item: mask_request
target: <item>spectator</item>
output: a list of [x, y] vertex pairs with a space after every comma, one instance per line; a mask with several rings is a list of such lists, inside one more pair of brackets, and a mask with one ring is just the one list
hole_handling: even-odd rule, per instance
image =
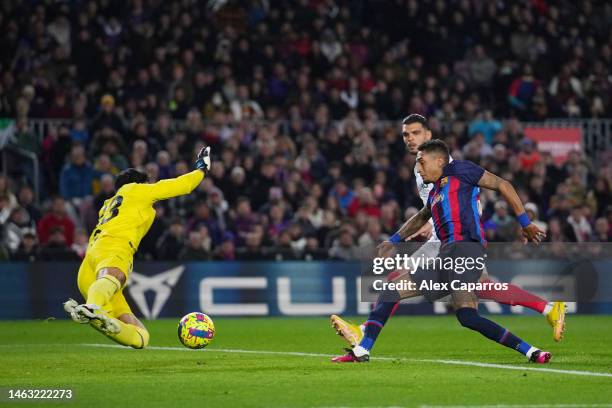
[[271, 248], [271, 256], [274, 260], [278, 261], [291, 260], [297, 259], [294, 249], [292, 245], [292, 240], [291, 233], [287, 230], [283, 230], [285, 231], [280, 232], [278, 237], [276, 241], [276, 245]]
[[78, 229], [75, 231], [75, 235], [74, 242], [71, 246], [71, 250], [78, 255], [79, 258], [83, 259], [85, 255], [86, 249], [87, 251], [89, 241], [89, 237], [84, 229]]
[[610, 227], [607, 219], [603, 217], [599, 217], [595, 222], [595, 226], [593, 235], [590, 239], [590, 241], [597, 242], [610, 242], [612, 237]]
[[[39, 239], [41, 244], [47, 244], [53, 231], [57, 235], [60, 231], [63, 236], [62, 243], [69, 246], [73, 244], [75, 226], [71, 219], [67, 216], [66, 209], [66, 203], [62, 197], [57, 196], [52, 199], [51, 208], [39, 221], [37, 230]], [[60, 240], [56, 239], [55, 243], [58, 244]]]
[[23, 237], [17, 250], [13, 255], [11, 259], [15, 261], [30, 262], [35, 262], [38, 258], [38, 253], [39, 249], [37, 243], [35, 234], [27, 233]]
[[70, 156], [70, 163], [66, 164], [63, 169], [60, 176], [60, 192], [65, 199], [82, 199], [92, 195], [92, 184], [94, 180], [95, 172], [92, 166], [87, 163], [84, 148], [80, 145], [75, 145], [72, 149]]
[[379, 218], [381, 214], [380, 211], [380, 207], [375, 198], [370, 188], [364, 187], [359, 192], [357, 197], [352, 200], [348, 207], [348, 215], [352, 217], [361, 212], [365, 213], [367, 215], [372, 217]]
[[[471, 81], [477, 89], [487, 89], [491, 87], [491, 84], [497, 69], [495, 61], [486, 54], [485, 48], [481, 45], [476, 45], [471, 56], [468, 60], [468, 67]], [[487, 144], [491, 142], [487, 140]]]
[[537, 90], [540, 86], [540, 82], [533, 76], [533, 70], [529, 64], [525, 64], [523, 68], [522, 76], [514, 80], [511, 84], [508, 93], [508, 99], [512, 107], [517, 109], [521, 118], [528, 118], [531, 108], [532, 101], [537, 92]]
[[367, 231], [362, 234], [359, 238], [358, 243], [359, 247], [362, 248], [370, 246], [375, 247], [383, 241], [388, 239], [388, 235], [382, 233], [381, 228], [379, 221], [375, 218], [368, 218]]
[[508, 204], [504, 201], [499, 201], [495, 203], [495, 214], [491, 217], [491, 221], [495, 226], [496, 236], [503, 241], [513, 241], [516, 222], [514, 218], [508, 212]]
[[492, 145], [496, 134], [502, 130], [502, 125], [500, 121], [494, 119], [491, 110], [486, 110], [483, 114], [479, 115], [479, 117], [470, 124], [468, 132], [470, 136], [474, 136], [475, 134], [480, 133], [484, 136], [484, 142], [488, 144], [488, 145]]
[[535, 148], [533, 140], [528, 139], [524, 139], [521, 142], [521, 146], [522, 148], [519, 154], [519, 158], [520, 164], [522, 169], [527, 172], [531, 172], [536, 164], [541, 161], [541, 157], [539, 153]]
[[359, 250], [354, 244], [353, 238], [350, 231], [347, 228], [342, 229], [338, 238], [331, 247], [329, 251], [329, 255], [331, 259], [340, 260], [353, 260], [358, 259], [359, 255]]
[[223, 235], [221, 244], [215, 251], [213, 258], [216, 260], [231, 261], [236, 259], [235, 249], [234, 242], [234, 235], [230, 232], [225, 232]]
[[598, 177], [595, 181], [594, 188], [589, 191], [586, 197], [586, 201], [591, 207], [592, 212], [596, 214], [599, 217], [604, 216], [607, 204], [610, 203], [612, 198], [610, 192], [610, 183], [608, 179], [604, 177]]
[[157, 258], [163, 260], [177, 260], [184, 247], [184, 236], [185, 234], [184, 227], [180, 219], [173, 219], [170, 224], [168, 229], [159, 239], [156, 246], [157, 248]]
[[281, 205], [273, 205], [270, 209], [269, 215], [270, 219], [267, 233], [270, 238], [274, 241], [278, 241], [280, 234], [284, 232], [288, 227], [288, 221], [284, 219], [284, 212]]
[[202, 237], [199, 231], [190, 231], [188, 237], [188, 242], [179, 255], [179, 259], [183, 261], [202, 261], [206, 260], [210, 258], [209, 252], [204, 249], [202, 242]]
[[165, 207], [161, 202], [154, 203], [154, 208], [156, 212], [155, 218], [147, 234], [143, 238], [140, 243], [138, 250], [135, 255], [141, 259], [148, 260], [161, 259], [157, 250], [157, 242], [161, 236], [165, 234], [167, 230], [166, 212]]
[[8, 221], [10, 217], [12, 212], [12, 208], [10, 205], [10, 200], [8, 195], [6, 194], [0, 194], [0, 226], [2, 226]]
[[341, 210], [344, 212], [348, 211], [348, 207], [353, 201], [355, 197], [353, 192], [348, 188], [346, 181], [340, 179], [336, 181], [335, 186], [330, 195], [332, 198], [336, 199]]
[[563, 223], [559, 218], [551, 218], [549, 221], [549, 234], [547, 238], [551, 242], [575, 242], [576, 238], [572, 227], [568, 225]]
[[580, 80], [571, 73], [571, 65], [567, 64], [562, 67], [560, 72], [550, 82], [548, 91], [555, 99], [556, 102], [560, 107], [566, 104], [570, 98], [575, 98], [580, 99], [583, 95], [582, 86]]
[[25, 209], [32, 220], [36, 223], [42, 218], [42, 213], [40, 209], [34, 201], [34, 192], [31, 187], [27, 185], [23, 185], [19, 190], [18, 198], [18, 202], [21, 207]]
[[578, 242], [583, 242], [588, 241], [592, 234], [592, 228], [584, 214], [582, 206], [576, 205], [572, 209], [567, 219], [567, 222], [572, 228], [577, 241]]
[[5, 175], [0, 175], [0, 196], [4, 196], [7, 201], [7, 208], [11, 209], [15, 207], [18, 203], [17, 199], [10, 189], [9, 180]]
[[94, 196], [93, 201], [93, 206], [96, 216], [106, 200], [111, 198], [115, 195], [114, 182], [114, 177], [108, 174], [104, 174], [100, 180], [100, 189], [99, 193]]
[[239, 245], [245, 242], [248, 235], [252, 230], [258, 221], [256, 215], [252, 213], [252, 212], [249, 200], [245, 196], [238, 199], [236, 210], [236, 215], [233, 220], [231, 230], [236, 232]]
[[15, 133], [13, 134], [11, 142], [18, 147], [36, 154], [40, 154], [40, 142], [30, 127], [27, 121], [27, 118], [21, 117], [16, 120], [15, 129]]
[[75, 144], [79, 144], [84, 146], [88, 146], [90, 135], [88, 130], [87, 130], [85, 121], [83, 119], [75, 120], [73, 127], [70, 131], [70, 137]]
[[537, 205], [531, 202], [527, 202], [524, 206], [526, 212], [529, 218], [532, 222], [534, 224], [541, 230], [547, 233], [548, 229], [548, 226], [546, 222], [539, 220], [538, 215], [539, 213]]
[[254, 231], [248, 234], [246, 241], [245, 246], [240, 252], [238, 256], [238, 259], [245, 261], [259, 260], [266, 259], [267, 255], [264, 250], [263, 245], [263, 228], [255, 228]]
[[27, 212], [21, 207], [17, 207], [12, 210], [10, 218], [4, 227], [4, 235], [3, 240], [5, 244], [11, 252], [16, 252], [26, 234], [36, 234], [36, 225]]
[[122, 118], [115, 112], [115, 98], [109, 94], [104, 94], [100, 100], [101, 110], [92, 122], [91, 133], [95, 134], [105, 128], [111, 129], [119, 134], [123, 134], [125, 129]]
[[207, 229], [207, 235], [212, 239], [212, 245], [217, 245], [220, 243], [222, 236], [222, 231], [214, 217], [211, 214], [209, 206], [204, 201], [200, 201], [195, 204], [194, 211], [194, 216], [189, 221], [187, 225], [188, 231], [196, 231], [203, 227]]
[[61, 227], [58, 226], [51, 228], [46, 244], [41, 247], [38, 259], [44, 261], [74, 261], [79, 260], [78, 255], [67, 245], [64, 231]]
[[[160, 203], [155, 210], [164, 215], [154, 223], [139, 252], [146, 259], [157, 258], [156, 241], [166, 232], [168, 219], [190, 220], [205, 210], [195, 202], [206, 202], [209, 221], [187, 226], [211, 244], [210, 253], [219, 248], [224, 232], [231, 232], [241, 258], [245, 245], [265, 253], [272, 244], [290, 247], [297, 257], [328, 255], [333, 244], [339, 245], [342, 226], [349, 221], [352, 240], [370, 240], [368, 214], [378, 217], [381, 234], [393, 234], [403, 219], [402, 210], [421, 204], [414, 190], [414, 157], [406, 153], [396, 124], [380, 123], [380, 119], [399, 121], [408, 111], [428, 114], [434, 135], [447, 141], [455, 159], [468, 158], [512, 181], [522, 198], [535, 203], [531, 216], [543, 223], [555, 218], [556, 239], [575, 240], [574, 228], [566, 221], [573, 206], [581, 206], [584, 218], [593, 231], [597, 219], [608, 215], [610, 172], [605, 152], [572, 152], [561, 166], [533, 143], [519, 144], [524, 137], [521, 120], [544, 120], [550, 117], [612, 117], [609, 34], [603, 21], [611, 15], [609, 7], [582, 1], [562, 4], [565, 15], [555, 6], [545, 13], [528, 2], [511, 3], [503, 0], [493, 8], [470, 7], [448, 18], [449, 8], [438, 2], [399, 2], [392, 7], [368, 7], [368, 19], [362, 19], [363, 10], [330, 0], [320, 16], [318, 2], [305, 2], [296, 15], [290, 3], [273, 3], [264, 14], [253, 10], [249, 2], [219, 2], [217, 11], [194, 14], [186, 2], [165, 13], [163, 4], [149, 4], [145, 23], [133, 33], [132, 22], [120, 16], [108, 17], [105, 7], [91, 8], [78, 2], [64, 9], [78, 18], [64, 19], [47, 3], [9, 2], [2, 10], [3, 21], [10, 21], [9, 43], [30, 43], [32, 26], [50, 34], [47, 46], [23, 53], [9, 47], [2, 57], [3, 75], [0, 86], [0, 112], [15, 120], [13, 142], [40, 155], [43, 169], [42, 200], [79, 184], [61, 181], [67, 156], [76, 141], [86, 149], [87, 160], [96, 166], [91, 190], [92, 204], [85, 200], [72, 220], [90, 230], [97, 221], [96, 209], [112, 194], [111, 176], [129, 165], [147, 172], [151, 181], [187, 173], [194, 154], [205, 141], [218, 157], [211, 172], [193, 194]], [[6, 223], [16, 203], [13, 190], [33, 181], [31, 170], [9, 160], [8, 173], [19, 177], [0, 176], [0, 194], [10, 197], [0, 205], [0, 224]], [[193, 27], [221, 26], [217, 18], [230, 12], [259, 16], [256, 23], [243, 25], [238, 36], [230, 30], [186, 30], [181, 19], [188, 11]], [[435, 30], [418, 30], [418, 41], [407, 41], [406, 33], [380, 23], [402, 13], [435, 22]], [[485, 232], [495, 240], [516, 239], [500, 222], [493, 203], [498, 199], [483, 190]], [[43, 223], [30, 189], [20, 189], [19, 203], [39, 225]], [[67, 117], [61, 125], [33, 127], [33, 118]], [[286, 43], [278, 45], [277, 16], [287, 16], [280, 31]], [[180, 39], [174, 38], [173, 26], [185, 31]], [[358, 31], [346, 21], [361, 21]], [[268, 239], [268, 228], [276, 237], [275, 243]]]
[[327, 255], [324, 250], [321, 249], [317, 238], [313, 236], [309, 236], [311, 237], [307, 237], [306, 245], [302, 253], [302, 259], [306, 261], [322, 260], [326, 259]]

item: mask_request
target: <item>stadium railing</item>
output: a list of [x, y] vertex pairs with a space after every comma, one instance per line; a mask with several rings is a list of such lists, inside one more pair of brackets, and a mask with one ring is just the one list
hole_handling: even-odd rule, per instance
[[[523, 127], [566, 128], [573, 127], [582, 129], [582, 143], [584, 152], [596, 162], [601, 153], [612, 149], [612, 119], [600, 119], [561, 118], [557, 119], [550, 119], [540, 122], [522, 122]], [[30, 130], [42, 141], [49, 131], [60, 126], [71, 126], [73, 121], [69, 119], [56, 119], [32, 118], [27, 120]], [[7, 144], [2, 150], [3, 171], [6, 175], [6, 155], [15, 155], [32, 161], [35, 168], [39, 167], [38, 157], [34, 154]], [[175, 120], [170, 125], [171, 131], [179, 131], [187, 128], [187, 121]], [[397, 126], [397, 121], [376, 121], [375, 128], [385, 128]], [[38, 172], [34, 171], [35, 192], [38, 198], [40, 191]], [[452, 122], [440, 122], [440, 126], [443, 131], [451, 128]], [[270, 123], [264, 121], [250, 122], [240, 122], [253, 125]], [[288, 129], [290, 123], [281, 121], [275, 122]], [[342, 126], [343, 122], [339, 121], [337, 125]], [[207, 126], [205, 120], [202, 125]]]

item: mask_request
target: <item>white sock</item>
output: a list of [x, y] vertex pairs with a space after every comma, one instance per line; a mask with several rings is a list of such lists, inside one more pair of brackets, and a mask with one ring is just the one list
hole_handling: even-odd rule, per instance
[[553, 302], [548, 302], [543, 311], [542, 310], [542, 314], [546, 316], [547, 315], [550, 313], [553, 307]]
[[369, 354], [369, 350], [368, 350], [363, 347], [359, 345], [358, 345], [353, 348], [353, 353], [356, 357], [360, 357]]
[[537, 348], [532, 346], [528, 351], [527, 350], [526, 357], [529, 359], [531, 359], [531, 357], [534, 352], [540, 350], [538, 349]]

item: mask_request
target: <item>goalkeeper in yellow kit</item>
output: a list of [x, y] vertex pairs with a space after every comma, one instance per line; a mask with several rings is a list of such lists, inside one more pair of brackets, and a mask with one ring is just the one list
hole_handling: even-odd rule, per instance
[[198, 186], [210, 167], [210, 147], [200, 149], [195, 165], [196, 170], [176, 178], [148, 184], [146, 175], [134, 169], [128, 169], [118, 174], [115, 183], [115, 196], [105, 201], [99, 213], [99, 221], [90, 238], [88, 249], [78, 272], [78, 287], [86, 302], [80, 305], [71, 299], [64, 303], [64, 308], [74, 321], [81, 323], [88, 323], [118, 343], [140, 349], [146, 347], [149, 341], [149, 333], [132, 312], [122, 292], [133, 265], [133, 256], [137, 249], [141, 240], [149, 229], [155, 217], [154, 202], [190, 193]]

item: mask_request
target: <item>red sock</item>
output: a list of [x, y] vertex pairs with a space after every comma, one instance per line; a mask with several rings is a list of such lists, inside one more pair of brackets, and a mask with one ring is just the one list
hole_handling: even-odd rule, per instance
[[397, 302], [393, 308], [391, 312], [390, 317], [392, 317], [395, 313], [399, 305], [399, 302]]
[[[498, 303], [514, 306], [518, 305], [523, 306], [538, 312], [543, 313], [548, 303], [546, 300], [531, 293], [513, 284], [508, 284], [508, 290], [502, 290], [488, 289], [486, 290], [478, 291], [477, 294], [481, 299], [487, 299], [492, 300]], [[485, 283], [495, 283], [488, 279], [481, 282]]]

